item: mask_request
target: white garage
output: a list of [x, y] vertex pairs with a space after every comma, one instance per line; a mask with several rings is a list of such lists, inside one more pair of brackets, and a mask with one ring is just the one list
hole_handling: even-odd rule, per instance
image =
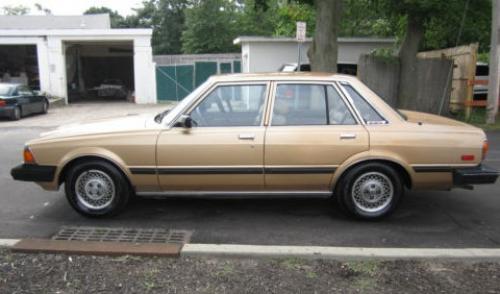
[[152, 29], [111, 29], [108, 14], [99, 15], [67, 16], [0, 16], [0, 79], [5, 82], [22, 82], [51, 95], [64, 98], [67, 103], [91, 100], [101, 100], [105, 101], [124, 99], [138, 103], [156, 103], [155, 65], [152, 56], [151, 39]]
[[[298, 62], [298, 44], [294, 38], [274, 37], [248, 36], [242, 36], [234, 40], [234, 44], [240, 45], [242, 54], [242, 72], [272, 72], [276, 71], [285, 64]], [[396, 41], [394, 38], [338, 38], [338, 64], [346, 71], [343, 73], [354, 73], [360, 55], [370, 53], [373, 49], [393, 47]], [[307, 51], [311, 43], [311, 38], [301, 45], [300, 64], [308, 64]]]

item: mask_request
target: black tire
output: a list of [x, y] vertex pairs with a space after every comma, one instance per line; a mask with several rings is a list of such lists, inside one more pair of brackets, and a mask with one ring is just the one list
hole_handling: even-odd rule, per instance
[[15, 108], [14, 111], [11, 116], [11, 120], [16, 121], [20, 120], [22, 117], [22, 111], [20, 107], [19, 106]]
[[43, 103], [42, 111], [41, 114], [46, 114], [48, 112], [49, 106], [49, 102], [45, 99]]
[[[110, 163], [103, 160], [90, 160], [85, 162], [81, 162], [70, 168], [65, 177], [65, 190], [67, 199], [72, 207], [79, 213], [88, 217], [104, 217], [116, 215], [124, 209], [133, 193], [127, 180], [120, 170]], [[86, 186], [92, 188], [97, 184], [101, 183], [105, 187], [105, 191], [114, 191], [113, 193], [103, 192], [98, 189], [90, 191], [93, 195], [85, 193]], [[77, 180], [83, 188], [83, 191], [81, 187], [77, 193]], [[101, 192], [107, 196], [99, 198]], [[106, 202], [101, 203], [103, 207], [98, 206], [97, 202]], [[85, 182], [85, 177], [91, 178]], [[90, 198], [96, 195], [98, 199]], [[111, 180], [113, 186], [109, 185]], [[85, 186], [81, 183], [87, 183]], [[115, 189], [108, 189], [112, 187]]]
[[[341, 178], [337, 185], [334, 193], [339, 207], [350, 215], [360, 219], [369, 220], [374, 220], [386, 217], [394, 211], [398, 204], [404, 193], [404, 188], [402, 180], [394, 168], [388, 165], [375, 162], [357, 165], [345, 173]], [[353, 189], [356, 183], [357, 192]], [[384, 195], [393, 195], [391, 196], [382, 196]], [[393, 193], [389, 193], [390, 189]]]

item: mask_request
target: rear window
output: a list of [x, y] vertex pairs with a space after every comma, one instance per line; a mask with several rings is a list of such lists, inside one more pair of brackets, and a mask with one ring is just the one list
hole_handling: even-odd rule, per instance
[[14, 87], [11, 85], [0, 84], [0, 96], [8, 96], [12, 95], [12, 94]]

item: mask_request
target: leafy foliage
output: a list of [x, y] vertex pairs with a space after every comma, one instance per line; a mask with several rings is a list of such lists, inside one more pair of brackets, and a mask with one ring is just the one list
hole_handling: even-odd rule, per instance
[[185, 53], [195, 54], [200, 53], [221, 53], [238, 51], [232, 43], [237, 34], [237, 19], [235, 11], [236, 7], [232, 1], [224, 0], [194, 0], [191, 8], [185, 11], [185, 29], [182, 34], [182, 51]]
[[3, 6], [1, 9], [3, 14], [6, 15], [25, 15], [29, 13], [30, 12], [30, 8], [23, 5], [19, 5], [15, 6]]
[[[84, 14], [109, 13], [112, 28], [125, 28], [144, 27], [153, 29], [152, 45], [155, 54], [176, 54], [184, 52], [220, 52], [239, 51], [232, 43], [235, 37], [241, 35], [256, 35], [295, 36], [295, 21], [305, 21], [307, 25], [307, 36], [313, 36], [315, 29], [315, 17], [314, 0], [144, 0], [140, 8], [136, 9], [134, 14], [126, 17], [107, 7], [91, 7]], [[340, 25], [340, 36], [367, 36], [390, 37], [395, 36], [400, 40], [404, 39], [407, 20], [409, 15], [422, 22], [425, 33], [419, 50], [430, 50], [455, 46], [458, 32], [466, 1], [469, 1], [464, 27], [458, 45], [479, 42], [479, 52], [489, 52], [489, 47], [491, 16], [491, 0], [343, 0], [343, 12]], [[13, 15], [30, 14], [30, 8], [22, 5], [16, 6], [5, 6], [1, 8], [2, 14]], [[35, 5], [40, 12], [51, 13], [48, 9]]]
[[277, 10], [277, 15], [274, 21], [275, 28], [274, 31], [274, 35], [279, 36], [295, 36], [296, 30], [296, 22], [301, 21], [306, 22], [307, 35], [312, 36], [315, 30], [315, 11], [313, 6], [309, 4], [305, 3], [292, 3], [280, 6]]
[[109, 14], [110, 17], [111, 27], [114, 28], [126, 27], [124, 17], [120, 15], [117, 11], [113, 11], [113, 10], [107, 7], [91, 7], [84, 12], [85, 15], [98, 14]]

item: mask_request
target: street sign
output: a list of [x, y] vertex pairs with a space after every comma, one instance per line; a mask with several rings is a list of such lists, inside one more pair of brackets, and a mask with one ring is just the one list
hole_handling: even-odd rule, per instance
[[299, 42], [305, 42], [306, 40], [306, 23], [304, 22], [296, 22], [296, 40]]

